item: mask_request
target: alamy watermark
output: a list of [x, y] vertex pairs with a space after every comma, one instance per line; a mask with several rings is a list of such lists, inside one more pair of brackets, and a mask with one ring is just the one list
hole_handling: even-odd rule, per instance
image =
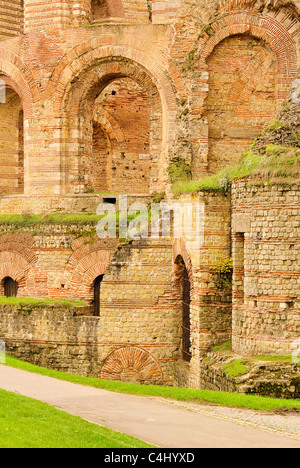
[[298, 364], [300, 363], [300, 338], [299, 338], [293, 342], [292, 345], [292, 359], [293, 363]]
[[104, 239], [108, 238], [131, 239], [166, 239], [171, 237], [175, 239], [179, 239], [184, 238], [189, 244], [189, 248], [195, 249], [199, 249], [203, 246], [204, 240], [204, 227], [205, 205], [196, 199], [191, 203], [168, 203], [163, 201], [159, 203], [152, 203], [150, 206], [142, 202], [135, 202], [129, 205], [127, 195], [120, 195], [118, 204], [103, 203], [98, 206], [97, 213], [101, 218], [97, 225], [97, 234], [99, 238]]
[[1, 79], [0, 80], [0, 104], [5, 104], [6, 102], [6, 86], [5, 82]]
[[2, 340], [0, 340], [0, 364], [5, 364], [6, 362], [6, 346], [4, 341]]

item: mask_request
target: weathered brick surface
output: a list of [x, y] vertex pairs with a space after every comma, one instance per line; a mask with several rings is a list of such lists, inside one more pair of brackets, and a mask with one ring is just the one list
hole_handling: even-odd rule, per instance
[[[292, 86], [294, 106], [298, 105], [300, 42], [299, 2], [242, 0], [80, 0], [45, 2], [41, 0], [26, 0], [23, 9], [21, 0], [6, 0], [0, 6], [0, 83], [7, 86], [6, 99], [0, 105], [0, 213], [94, 213], [108, 191], [112, 197], [120, 193], [130, 194], [130, 200], [149, 202], [149, 196], [155, 192], [171, 194], [167, 168], [171, 158], [181, 157], [191, 166], [194, 179], [234, 163], [266, 125], [272, 122]], [[18, 281], [20, 296], [76, 297], [91, 302], [93, 280], [105, 272], [102, 292], [104, 321], [101, 325], [101, 358], [95, 358], [94, 374], [105, 364], [104, 375], [143, 380], [143, 369], [149, 365], [149, 379], [199, 386], [201, 357], [213, 346], [230, 338], [232, 330], [231, 289], [217, 288], [212, 267], [217, 252], [231, 255], [230, 230], [232, 222], [234, 271], [233, 298], [233, 341], [236, 349], [243, 352], [290, 353], [292, 340], [299, 337], [297, 240], [298, 218], [298, 188], [282, 191], [280, 186], [249, 188], [244, 184], [234, 186], [231, 218], [231, 200], [221, 195], [198, 195], [205, 206], [205, 231], [203, 247], [195, 248], [185, 236], [163, 245], [147, 243], [122, 247], [123, 260], [118, 259], [117, 245], [76, 239], [75, 235], [89, 235], [95, 226], [71, 229], [67, 226], [41, 226], [14, 233], [14, 227], [3, 226], [0, 241], [0, 293], [4, 294], [3, 279], [8, 276]], [[191, 284], [191, 363], [181, 363], [182, 316], [180, 274], [176, 266], [179, 258], [185, 263]], [[40, 335], [33, 344], [19, 332], [18, 343], [24, 340], [25, 354], [34, 344], [36, 360], [40, 351], [46, 360], [47, 346], [52, 349], [57, 366], [61, 366], [52, 340]], [[61, 355], [71, 357], [71, 339], [61, 324]], [[80, 317], [82, 329], [91, 336], [95, 319]], [[180, 203], [199, 202], [194, 196], [180, 198]], [[87, 357], [99, 349], [90, 341]], [[78, 369], [73, 361], [68, 361], [68, 369]], [[121, 359], [127, 364], [114, 373]], [[85, 358], [81, 362], [87, 374], [89, 367]], [[17, 313], [12, 320], [21, 320]]]
[[[81, 299], [91, 305], [94, 297], [93, 284], [98, 275], [106, 274], [101, 285], [101, 343], [105, 345], [103, 352], [103, 361], [113, 351], [117, 351], [121, 346], [149, 350], [161, 366], [164, 383], [173, 383], [179, 378], [177, 364], [181, 362], [182, 318], [182, 299], [181, 278], [176, 271], [176, 261], [180, 255], [188, 270], [191, 283], [191, 328], [192, 360], [185, 377], [190, 386], [198, 386], [200, 357], [211, 347], [230, 338], [231, 323], [230, 290], [220, 291], [214, 281], [214, 274], [211, 264], [216, 250], [229, 254], [230, 226], [230, 200], [222, 196], [204, 195], [198, 197], [185, 197], [179, 202], [195, 204], [199, 202], [205, 204], [205, 230], [204, 243], [200, 251], [188, 240], [140, 240], [127, 245], [120, 245], [118, 240], [100, 240], [93, 236], [94, 225], [79, 226], [53, 225], [42, 224], [33, 228], [20, 227], [23, 232], [13, 233], [13, 226], [2, 226], [3, 234], [0, 239], [0, 295], [4, 294], [3, 278], [10, 277], [19, 283], [18, 296], [65, 298]], [[44, 350], [48, 343], [51, 348], [53, 339], [48, 339], [49, 331], [46, 326], [43, 333], [39, 332]], [[2, 336], [13, 344], [11, 332], [7, 334], [5, 322], [1, 327]], [[30, 340], [19, 333], [15, 340], [26, 343], [26, 350], [30, 348]], [[105, 371], [106, 375], [117, 357], [111, 354]], [[132, 375], [140, 378], [136, 367]], [[143, 355], [142, 361], [148, 360], [147, 356]], [[62, 341], [68, 341], [66, 335]], [[71, 349], [69, 343], [66, 349]], [[21, 315], [18, 321], [23, 320]]]
[[208, 60], [209, 82], [209, 92], [207, 104], [209, 131], [209, 144], [208, 163], [210, 172], [217, 172], [220, 167], [231, 164], [251, 145], [253, 141], [276, 115], [276, 94], [277, 62], [274, 54], [269, 47], [253, 37], [237, 36], [226, 39], [216, 46]]
[[[244, 238], [243, 242], [237, 233], [233, 232], [233, 247], [236, 265], [234, 279], [233, 292], [234, 296], [233, 305], [233, 342], [234, 350], [239, 353], [260, 354], [293, 354], [293, 343], [300, 337], [299, 318], [299, 230], [300, 226], [299, 207], [299, 188], [297, 183], [293, 187], [260, 185], [243, 182], [234, 184], [233, 195], [233, 210], [234, 216], [240, 217], [242, 213], [249, 220], [243, 233]], [[241, 231], [244, 227], [233, 228]]]
[[[65, 298], [71, 297], [84, 300], [90, 305], [93, 300], [93, 285], [96, 277], [105, 273], [105, 278], [101, 286], [101, 318], [92, 317], [92, 307], [88, 316], [75, 318], [72, 312], [35, 309], [28, 313], [16, 308], [8, 312], [7, 308], [2, 309], [1, 338], [7, 343], [8, 349], [34, 362], [85, 374], [99, 375], [113, 374], [112, 365], [118, 360], [116, 354], [123, 348], [130, 353], [120, 373], [124, 371], [124, 380], [128, 379], [127, 368], [135, 355], [136, 360], [131, 371], [137, 380], [170, 384], [174, 383], [173, 366], [180, 357], [181, 327], [181, 302], [173, 282], [172, 245], [165, 241], [140, 241], [116, 250], [117, 241], [106, 243], [87, 243], [88, 236], [74, 240], [74, 234], [68, 234], [63, 226], [47, 226], [43, 232], [33, 237], [28, 234], [8, 234], [3, 236], [0, 248], [0, 279], [9, 276], [19, 283], [18, 296]], [[94, 352], [93, 365], [89, 364], [90, 352]], [[81, 355], [80, 364], [74, 362], [74, 356]], [[50, 353], [51, 357], [47, 359], [47, 349], [58, 348]], [[0, 284], [0, 295], [4, 293], [3, 280]]]
[[1, 2], [0, 9], [0, 40], [9, 37], [17, 35], [22, 34], [24, 29], [24, 12], [22, 3], [22, 0], [5, 0]]

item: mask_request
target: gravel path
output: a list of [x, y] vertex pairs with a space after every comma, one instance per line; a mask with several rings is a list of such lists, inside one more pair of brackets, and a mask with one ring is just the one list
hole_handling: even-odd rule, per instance
[[174, 406], [204, 415], [230, 421], [238, 424], [247, 426], [285, 436], [296, 440], [300, 440], [300, 410], [291, 411], [273, 412], [248, 410], [246, 409], [233, 408], [209, 405], [203, 405], [195, 403], [183, 402], [158, 398], [160, 401], [170, 404]]

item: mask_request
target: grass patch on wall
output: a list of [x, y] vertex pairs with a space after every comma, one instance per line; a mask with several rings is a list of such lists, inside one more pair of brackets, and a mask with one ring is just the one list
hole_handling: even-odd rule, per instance
[[192, 171], [190, 166], [181, 158], [178, 157], [171, 160], [167, 170], [171, 181], [171, 183], [183, 182], [187, 182], [191, 180], [192, 176]]
[[22, 307], [41, 308], [49, 306], [64, 307], [70, 308], [73, 307], [78, 307], [87, 306], [84, 302], [68, 299], [62, 299], [42, 298], [20, 297], [0, 297], [0, 306], [13, 306]]
[[[254, 361], [273, 362], [282, 362], [291, 363], [293, 362], [293, 358], [292, 356], [278, 355], [263, 355], [259, 356], [255, 356], [250, 359]], [[300, 366], [300, 362], [296, 365]]]
[[101, 216], [92, 214], [46, 214], [34, 215], [26, 214], [22, 215], [16, 214], [0, 214], [0, 225], [14, 226], [20, 228], [32, 227], [42, 225], [93, 225], [97, 223], [101, 218]]
[[216, 174], [196, 181], [178, 180], [173, 183], [172, 189], [175, 197], [184, 193], [207, 192], [217, 192], [225, 194], [228, 192], [232, 184], [233, 180], [251, 177], [260, 181], [269, 183], [270, 185], [275, 182], [280, 183], [299, 183], [300, 171], [300, 149], [293, 147], [289, 147], [274, 145], [273, 144], [266, 147], [261, 154], [253, 149], [245, 152], [235, 165], [223, 169]]
[[231, 351], [231, 345], [232, 347], [231, 340], [229, 340], [224, 343], [220, 345], [216, 346], [212, 349], [212, 352]]
[[233, 360], [225, 364], [223, 367], [224, 372], [229, 376], [233, 377], [237, 377], [243, 375], [247, 373], [249, 369], [245, 364], [245, 362], [241, 359], [236, 359], [238, 360]]

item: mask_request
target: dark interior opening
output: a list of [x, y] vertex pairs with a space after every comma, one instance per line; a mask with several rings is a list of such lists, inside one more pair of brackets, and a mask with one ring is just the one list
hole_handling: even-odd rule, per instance
[[17, 297], [18, 289], [18, 283], [11, 278], [9, 277], [8, 277], [4, 279], [4, 296], [7, 297]]
[[94, 282], [94, 316], [99, 317], [100, 317], [100, 302], [101, 286], [102, 280], [103, 282], [104, 275], [101, 275], [97, 277]]

